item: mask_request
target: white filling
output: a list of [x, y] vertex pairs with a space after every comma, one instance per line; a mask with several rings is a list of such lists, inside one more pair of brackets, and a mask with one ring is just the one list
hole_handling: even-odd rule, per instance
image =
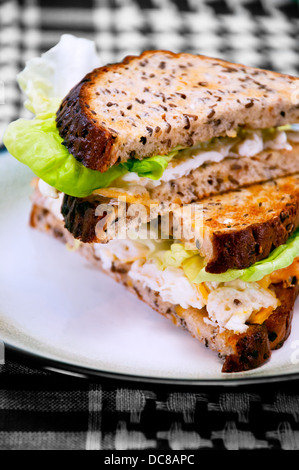
[[135, 182], [133, 183], [154, 187], [159, 185], [163, 182], [167, 182], [179, 178], [183, 176], [187, 176], [191, 171], [203, 165], [206, 161], [213, 162], [220, 162], [229, 155], [229, 151], [228, 147], [223, 147], [217, 151], [198, 151], [193, 155], [181, 160], [178, 164], [177, 161], [173, 162], [171, 161], [168, 165], [162, 176], [159, 180], [151, 180], [147, 178], [140, 177], [135, 173], [128, 173], [123, 176], [122, 180], [126, 182]]
[[238, 155], [241, 157], [251, 157], [256, 155], [264, 150], [264, 142], [262, 137], [259, 132], [255, 132], [238, 145]]
[[55, 188], [51, 186], [45, 182], [43, 180], [39, 179], [38, 186], [40, 193], [45, 197], [53, 198], [54, 199], [58, 199], [59, 195], [59, 191]]
[[[278, 306], [278, 300], [271, 291], [264, 289], [254, 282], [248, 283], [239, 280], [235, 280], [224, 284], [223, 286], [211, 291], [208, 297], [207, 309], [211, 323], [218, 325], [222, 328], [228, 329], [240, 333], [246, 332], [247, 327], [246, 322], [253, 312], [257, 312], [264, 308], [272, 307], [275, 308]], [[210, 320], [205, 319], [207, 323]]]
[[103, 268], [107, 270], [111, 269], [113, 261], [119, 261], [125, 263], [132, 262], [141, 258], [146, 258], [149, 252], [149, 248], [144, 244], [137, 241], [126, 240], [120, 239], [112, 240], [106, 244], [96, 243], [93, 245], [95, 254], [103, 263]]
[[53, 214], [58, 220], [63, 221], [63, 217], [61, 213], [61, 209], [63, 201], [64, 194], [57, 192], [55, 188], [53, 188], [45, 183], [41, 179], [39, 182], [39, 189], [43, 197], [43, 207]]
[[129, 274], [132, 280], [141, 282], [144, 287], [148, 287], [159, 294], [163, 301], [186, 308], [192, 307], [200, 309], [206, 306], [208, 314], [204, 321], [220, 328], [220, 331], [227, 329], [239, 333], [245, 332], [248, 327], [246, 322], [253, 312], [257, 312], [264, 308], [272, 307], [274, 310], [278, 305], [278, 301], [273, 292], [263, 288], [257, 283], [248, 283], [238, 280], [225, 283], [206, 283], [209, 294], [205, 299], [194, 283], [190, 283], [181, 268], [168, 267], [163, 270], [158, 268], [154, 260], [146, 260], [150, 250], [144, 243], [128, 240], [114, 240], [105, 245], [99, 244], [94, 245], [96, 255], [102, 260], [104, 269], [110, 270], [113, 261], [117, 260], [123, 262], [133, 262]]
[[135, 261], [128, 275], [135, 281], [140, 281], [143, 285], [159, 293], [163, 301], [171, 303], [175, 305], [179, 305], [184, 308], [192, 307], [200, 309], [204, 307], [205, 303], [203, 298], [194, 285], [191, 284], [185, 276], [182, 270], [178, 268], [168, 267], [163, 270], [159, 270], [154, 262], [149, 262], [143, 263], [139, 261]]

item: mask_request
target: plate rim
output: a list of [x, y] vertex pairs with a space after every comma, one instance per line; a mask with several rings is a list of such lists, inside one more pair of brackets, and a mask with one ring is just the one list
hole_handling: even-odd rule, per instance
[[277, 374], [260, 376], [258, 375], [250, 377], [218, 378], [204, 379], [206, 378], [194, 379], [185, 379], [161, 377], [155, 377], [138, 375], [95, 369], [90, 368], [86, 366], [73, 364], [31, 352], [4, 342], [5, 346], [5, 362], [10, 361], [29, 367], [81, 379], [91, 382], [97, 382], [107, 380], [119, 382], [127, 382], [131, 384], [138, 383], [143, 385], [176, 386], [182, 387], [205, 386], [231, 387], [251, 385], [266, 385], [272, 383], [279, 383], [291, 381], [299, 379], [299, 372], [293, 372], [281, 375]]

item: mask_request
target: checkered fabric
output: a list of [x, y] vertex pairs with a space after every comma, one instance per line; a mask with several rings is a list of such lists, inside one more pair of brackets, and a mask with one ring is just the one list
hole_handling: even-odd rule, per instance
[[[10, 361], [0, 367], [0, 450], [6, 449], [127, 450], [144, 450], [153, 451], [259, 449], [299, 450], [299, 381], [276, 384], [248, 386], [239, 388], [155, 386], [104, 380], [95, 383], [25, 367]], [[16, 75], [24, 66], [26, 60], [37, 55], [55, 45], [63, 33], [70, 33], [95, 40], [102, 62], [114, 62], [129, 54], [136, 54], [145, 49], [166, 49], [204, 54], [293, 74], [299, 74], [298, 50], [299, 18], [298, 2], [288, 0], [64, 0], [0, 0], [0, 140], [7, 123], [23, 114], [22, 101], [16, 82]]]
[[237, 388], [206, 387], [182, 388], [159, 386], [135, 386], [129, 383], [107, 381], [95, 383], [27, 368], [11, 362], [0, 368], [0, 450], [63, 450], [144, 451], [162, 453], [166, 451], [233, 450], [299, 450], [299, 409], [298, 382], [290, 382], [276, 386], [272, 384]]
[[186, 51], [203, 54], [292, 74], [299, 74], [298, 49], [299, 21], [299, 9], [297, 1], [287, 0], [66, 0], [62, 1], [46, 0], [0, 0], [0, 142], [8, 122], [23, 115], [22, 100], [16, 81], [16, 74], [24, 68], [25, 61], [40, 54], [55, 45], [63, 33], [69, 33], [95, 40], [102, 62], [109, 63], [119, 60], [129, 54], [137, 54], [146, 49], [169, 49], [175, 52]]

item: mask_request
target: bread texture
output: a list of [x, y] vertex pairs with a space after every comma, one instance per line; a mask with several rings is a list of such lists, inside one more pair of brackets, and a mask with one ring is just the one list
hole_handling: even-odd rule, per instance
[[193, 171], [189, 174], [168, 182], [164, 182], [148, 191], [150, 200], [156, 200], [160, 202], [187, 204], [198, 202], [204, 198], [239, 189], [243, 187], [299, 173], [299, 144], [293, 144], [293, 150], [279, 150], [263, 151], [253, 157], [231, 158], [225, 158], [223, 161], [215, 163], [206, 163]]
[[286, 242], [299, 225], [299, 174], [285, 178], [281, 178], [258, 185], [253, 185], [243, 189], [205, 199], [202, 202], [204, 214], [203, 218], [204, 236], [200, 250], [207, 260], [206, 272], [220, 273], [230, 269], [241, 269], [249, 267], [256, 262], [266, 258], [272, 250]]
[[88, 168], [103, 172], [115, 164], [133, 158], [139, 159], [158, 154], [164, 155], [177, 146], [190, 147], [199, 142], [205, 142], [214, 137], [232, 135], [239, 126], [253, 129], [268, 128], [299, 121], [299, 78], [231, 63], [218, 59], [184, 53], [176, 54], [169, 51], [147, 51], [139, 56], [128, 56], [122, 62], [98, 68], [90, 73], [77, 85], [73, 88], [63, 101], [57, 113], [57, 127], [66, 147], [75, 158]]
[[[164, 205], [161, 209], [162, 217], [169, 217], [169, 234], [176, 239], [193, 244], [207, 261], [206, 272], [221, 273], [231, 269], [243, 269], [267, 257], [272, 250], [286, 242], [299, 225], [299, 174], [281, 178], [261, 184], [253, 185], [234, 191], [210, 197], [189, 206], [190, 212]], [[65, 225], [75, 238], [87, 243], [98, 242], [104, 243], [114, 238], [121, 221], [124, 216], [118, 202], [105, 200], [99, 196], [85, 199], [80, 199], [65, 195], [63, 200], [62, 209]], [[114, 210], [106, 217], [104, 212], [100, 215], [96, 215], [97, 207], [102, 204]], [[138, 214], [134, 218], [127, 216], [127, 227], [131, 228], [139, 225], [140, 218]], [[203, 228], [199, 232], [180, 229], [183, 222], [188, 227], [194, 226]]]
[[[128, 275], [131, 264], [115, 261], [109, 270], [103, 268], [102, 262], [96, 255], [92, 244], [86, 244], [80, 243], [76, 250], [95, 266], [118, 282], [122, 283], [131, 292], [159, 313], [169, 319], [176, 325], [188, 331], [192, 336], [211, 349], [216, 351], [223, 362], [222, 371], [226, 373], [239, 372], [253, 369], [262, 365], [270, 358], [272, 349], [279, 349], [290, 334], [294, 304], [299, 290], [297, 278], [287, 279], [271, 286], [280, 301], [280, 305], [263, 324], [250, 324], [246, 332], [240, 335], [228, 330], [220, 332], [218, 327], [205, 322], [204, 319], [207, 315], [205, 308], [200, 310], [193, 308], [179, 309], [174, 305], [161, 299], [158, 293], [146, 288], [138, 281], [133, 281]], [[47, 233], [72, 247], [76, 247], [75, 239], [64, 227], [62, 221], [57, 219], [49, 210], [37, 205], [33, 205], [30, 222], [32, 227]]]

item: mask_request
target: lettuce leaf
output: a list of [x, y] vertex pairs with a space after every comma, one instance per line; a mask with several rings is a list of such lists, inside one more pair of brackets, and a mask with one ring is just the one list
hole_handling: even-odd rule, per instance
[[179, 147], [164, 156], [158, 155], [141, 160], [133, 159], [128, 160], [125, 164], [128, 171], [136, 173], [141, 177], [146, 177], [151, 179], [156, 180], [160, 179], [172, 158], [179, 152]]
[[186, 250], [183, 245], [175, 243], [162, 255], [160, 254], [159, 258], [164, 260], [161, 266], [162, 269], [169, 266], [182, 268], [189, 281], [194, 283], [211, 282], [228, 282], [239, 279], [245, 282], [256, 282], [275, 271], [290, 266], [293, 262], [295, 258], [299, 256], [299, 229], [297, 229], [293, 235], [288, 239], [286, 243], [273, 250], [271, 254], [267, 258], [256, 263], [248, 268], [240, 270], [232, 269], [220, 274], [215, 274], [206, 272], [204, 258], [192, 250]]
[[[163, 260], [165, 267], [179, 267], [184, 264], [184, 262], [192, 257], [197, 253], [196, 251], [188, 250], [185, 248], [183, 244], [177, 243], [173, 243], [170, 248], [170, 250], [168, 250], [164, 253]], [[201, 256], [196, 255], [199, 257]]]
[[7, 149], [16, 159], [30, 167], [34, 174], [51, 186], [62, 192], [72, 196], [83, 197], [90, 195], [92, 191], [101, 187], [107, 187], [115, 179], [124, 174], [127, 170], [121, 166], [117, 166], [113, 167], [106, 172], [102, 173], [88, 169], [75, 159], [62, 144], [62, 140], [57, 130], [56, 126], [55, 115], [44, 115], [42, 119], [38, 117], [31, 120], [21, 119], [10, 124], [7, 129], [4, 138], [4, 143]]
[[94, 42], [83, 38], [78, 38], [72, 35], [64, 34], [56, 46], [43, 54], [39, 57], [28, 60], [25, 69], [19, 73], [17, 78], [20, 87], [26, 97], [25, 107], [30, 111], [36, 115], [47, 112], [55, 112], [58, 108], [64, 96], [88, 73], [93, 69], [100, 66], [100, 60], [97, 54]]
[[[277, 270], [285, 268], [291, 265], [296, 257], [299, 256], [299, 229], [297, 229], [295, 233], [289, 238], [285, 244], [280, 246], [273, 250], [271, 254], [265, 259], [260, 261], [245, 269], [238, 270], [234, 269], [229, 270], [224, 273], [220, 274], [207, 273], [204, 267], [197, 271], [198, 264], [198, 260], [194, 259], [189, 261], [189, 278], [190, 276], [190, 270], [193, 269], [191, 281], [195, 283], [208, 282], [227, 282], [239, 279], [245, 282], [257, 282], [267, 275], [268, 275]], [[196, 258], [201, 258], [198, 254]], [[188, 273], [186, 270], [186, 274], [188, 278]]]
[[198, 274], [204, 267], [204, 258], [197, 254], [196, 254], [184, 260], [183, 264], [182, 262], [182, 267], [186, 276], [190, 282], [194, 282], [194, 280]]
[[4, 143], [7, 149], [16, 159], [30, 167], [34, 174], [51, 186], [66, 194], [77, 197], [88, 197], [94, 190], [107, 187], [116, 179], [131, 171], [148, 178], [157, 179], [161, 177], [171, 158], [176, 154], [178, 150], [172, 152], [166, 156], [155, 156], [142, 160], [132, 160], [112, 167], [104, 173], [88, 169], [74, 158], [62, 144], [63, 140], [60, 136], [56, 126], [55, 114], [48, 113], [39, 115], [32, 120], [20, 119], [10, 124], [7, 129], [4, 136]]

